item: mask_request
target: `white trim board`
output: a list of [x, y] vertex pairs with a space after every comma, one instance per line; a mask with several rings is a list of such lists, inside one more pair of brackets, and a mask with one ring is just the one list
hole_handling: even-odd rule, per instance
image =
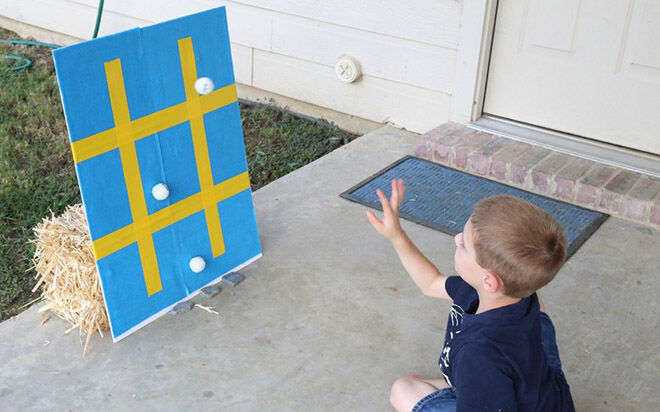
[[479, 118], [481, 114], [485, 92], [485, 82], [487, 74], [494, 24], [495, 10], [498, 0], [472, 0], [463, 2], [462, 12], [460, 18], [460, 25], [459, 38], [455, 63], [449, 119], [457, 123], [466, 124]]

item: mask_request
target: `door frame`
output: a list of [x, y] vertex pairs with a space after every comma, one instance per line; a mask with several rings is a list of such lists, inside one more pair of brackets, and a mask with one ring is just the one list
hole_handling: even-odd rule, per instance
[[496, 134], [516, 140], [542, 146], [557, 151], [626, 169], [660, 177], [660, 156], [575, 135], [489, 114], [483, 112], [486, 94], [488, 73], [494, 36], [499, 0], [480, 0], [478, 1], [464, 1], [461, 19], [460, 39], [457, 51], [455, 85], [450, 120], [466, 124], [470, 128]]
[[476, 78], [476, 87], [474, 93], [471, 113], [470, 122], [474, 122], [480, 119], [483, 115], [483, 110], [485, 102], [485, 98], [486, 86], [495, 30], [495, 25], [499, 0], [486, 0], [483, 6], [483, 13], [482, 40], [479, 49]]

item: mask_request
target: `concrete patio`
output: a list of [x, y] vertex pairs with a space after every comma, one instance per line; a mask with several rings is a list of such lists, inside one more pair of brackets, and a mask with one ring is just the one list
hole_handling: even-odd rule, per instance
[[[392, 247], [368, 225], [363, 206], [338, 198], [338, 194], [403, 156], [414, 153], [417, 134], [385, 126], [284, 177], [255, 192], [254, 198], [264, 257], [243, 270], [247, 280], [209, 300], [197, 296], [194, 301], [216, 308], [219, 316], [196, 308], [178, 316], [166, 315], [115, 345], [110, 337], [93, 336], [86, 359], [76, 332], [63, 336], [69, 325], [56, 317], [42, 326], [36, 306], [0, 325], [0, 402], [3, 410], [78, 410], [389, 411], [388, 389], [396, 378], [409, 373], [440, 377], [436, 361], [442, 346], [449, 303], [424, 297], [403, 270]], [[660, 345], [658, 292], [660, 288], [660, 233], [654, 229], [611, 217], [574, 255], [553, 282], [542, 290], [543, 299], [556, 325], [563, 364], [578, 411], [660, 411]], [[454, 241], [450, 236], [403, 220], [404, 229], [443, 273], [453, 274]]]

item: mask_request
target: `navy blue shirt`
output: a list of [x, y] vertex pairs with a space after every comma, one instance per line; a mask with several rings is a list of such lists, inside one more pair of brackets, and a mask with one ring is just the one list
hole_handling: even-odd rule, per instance
[[448, 321], [444, 347], [438, 363], [448, 384], [456, 389], [457, 401], [457, 411], [551, 411], [574, 410], [568, 385], [561, 374], [548, 366], [541, 342], [540, 308], [536, 294], [523, 299], [518, 303], [494, 309], [475, 315], [479, 303], [477, 291], [457, 275], [446, 279], [446, 291], [453, 300]]

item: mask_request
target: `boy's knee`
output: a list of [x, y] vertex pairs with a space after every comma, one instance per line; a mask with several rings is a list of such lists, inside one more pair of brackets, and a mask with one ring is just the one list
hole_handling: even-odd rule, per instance
[[390, 397], [390, 404], [398, 410], [402, 403], [405, 393], [407, 393], [411, 385], [408, 378], [398, 378], [393, 384], [391, 388]]

